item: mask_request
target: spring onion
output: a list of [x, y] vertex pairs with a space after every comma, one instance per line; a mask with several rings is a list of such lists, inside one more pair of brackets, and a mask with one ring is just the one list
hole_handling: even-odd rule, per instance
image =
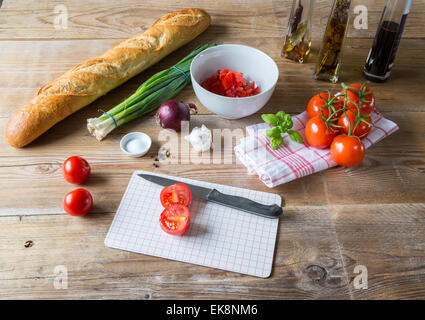
[[191, 63], [193, 59], [197, 54], [206, 49], [216, 45], [214, 44], [209, 45], [207, 44], [198, 47], [182, 60], [172, 67], [157, 73], [147, 80], [137, 89], [135, 93], [119, 104], [97, 118], [91, 118], [87, 120], [87, 126], [90, 133], [96, 137], [96, 139], [101, 140], [106, 137], [109, 133], [117, 127], [122, 125], [132, 120], [155, 110], [165, 101], [170, 99], [177, 95], [190, 81], [190, 76], [189, 72]]

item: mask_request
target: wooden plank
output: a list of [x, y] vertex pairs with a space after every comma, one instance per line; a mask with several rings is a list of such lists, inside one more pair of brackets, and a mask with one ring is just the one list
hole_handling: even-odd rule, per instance
[[[151, 0], [140, 2], [136, 2], [132, 0], [112, 1], [93, 0], [89, 1], [54, 0], [44, 1], [4, 0], [0, 13], [0, 39], [87, 39], [126, 38], [143, 31], [147, 28], [157, 19], [169, 12], [186, 7], [192, 7], [195, 3], [188, 1], [182, 1], [176, 2]], [[254, 0], [240, 0], [229, 3], [225, 1], [219, 1], [197, 0], [195, 6], [204, 9], [211, 14], [214, 22], [208, 32], [218, 38], [252, 36], [260, 33], [262, 37], [283, 35], [287, 26], [290, 9], [292, 1]], [[348, 36], [352, 37], [373, 38], [386, 0], [377, 0], [369, 1], [353, 0], [352, 13], [356, 5], [366, 5], [368, 12], [368, 28], [358, 30], [353, 25], [355, 14], [352, 15]], [[411, 12], [403, 36], [407, 38], [423, 38], [425, 23], [422, 18], [425, 11], [425, 0], [413, 1]], [[312, 33], [314, 38], [322, 38], [330, 11], [330, 0], [316, 0], [315, 4]], [[55, 12], [56, 7], [60, 10], [66, 7], [68, 18], [67, 29], [55, 29], [54, 20], [62, 11]]]
[[[103, 241], [112, 219], [113, 214], [92, 214], [84, 218], [65, 216], [50, 216], [0, 217], [0, 256], [8, 258], [0, 260], [0, 299], [56, 299], [60, 298], [109, 299], [203, 299], [208, 298], [245, 299], [320, 298], [349, 299], [348, 282], [342, 263], [340, 252], [335, 242], [335, 234], [326, 208], [308, 207], [301, 209], [289, 210], [281, 220], [273, 270], [271, 279], [264, 279], [178, 262], [112, 249], [105, 247]], [[68, 270], [68, 289], [58, 290], [54, 288], [53, 283], [55, 277], [54, 270], [57, 265], [65, 265]], [[23, 246], [28, 241], [32, 241], [32, 246], [28, 247]]]
[[[355, 299], [423, 299], [425, 295], [424, 283], [425, 279], [425, 243], [424, 239], [425, 227], [423, 220], [425, 213], [425, 203], [420, 204], [402, 204], [380, 205], [342, 206], [331, 210], [331, 216], [334, 224], [344, 261], [344, 265], [350, 280], [350, 291]], [[367, 268], [368, 278], [367, 289], [356, 289], [354, 285], [354, 279], [358, 274], [353, 272], [356, 265], [362, 265]]]
[[[103, 52], [114, 44], [116, 40], [68, 40], [64, 41], [3, 41], [4, 48], [0, 60], [0, 117], [8, 117], [24, 105], [38, 90], [43, 85], [56, 78], [80, 62]], [[425, 60], [421, 57], [425, 47], [425, 41], [405, 39], [401, 44], [392, 76], [385, 84], [371, 84], [376, 96], [378, 109], [385, 112], [400, 111], [425, 111], [425, 85], [422, 80], [425, 76]], [[280, 44], [275, 38], [255, 40], [253, 37], [251, 44], [270, 54], [277, 63], [280, 70], [280, 78], [272, 98], [259, 113], [274, 112], [283, 109], [288, 112], [295, 113], [302, 112], [311, 97], [321, 91], [331, 90], [336, 93], [341, 88], [339, 84], [332, 85], [326, 82], [313, 80], [312, 75], [317, 57], [314, 53], [306, 64], [300, 65], [279, 56]], [[215, 40], [202, 37], [172, 54], [156, 65], [98, 100], [88, 107], [92, 110], [107, 110], [133, 93], [141, 83], [155, 73], [172, 65], [186, 55], [199, 44]], [[367, 55], [371, 40], [363, 39], [350, 39], [345, 49], [341, 80], [348, 83], [365, 81], [361, 70]], [[197, 100], [190, 85], [177, 97], [184, 101], [192, 101], [198, 105], [200, 114], [212, 114]], [[244, 43], [239, 39], [237, 43]]]
[[[232, 149], [236, 144], [236, 136], [231, 145], [223, 140], [217, 140], [216, 150], [221, 143], [223, 156], [217, 157], [218, 163], [211, 163], [213, 158], [209, 158], [210, 162], [198, 164], [201, 160], [180, 142], [182, 148], [172, 152], [172, 158], [181, 161], [176, 164], [163, 164], [154, 161], [160, 147], [166, 141], [159, 141], [160, 128], [153, 117], [146, 117], [128, 124], [115, 130], [104, 141], [99, 142], [90, 135], [84, 126], [85, 120], [93, 111], [86, 109], [72, 116], [53, 128], [28, 147], [23, 149], [10, 148], [2, 138], [0, 142], [0, 196], [2, 203], [0, 214], [11, 214], [16, 215], [46, 213], [62, 213], [61, 200], [64, 194], [75, 187], [63, 181], [61, 174], [61, 163], [69, 156], [78, 154], [86, 158], [92, 165], [93, 175], [84, 186], [93, 193], [96, 205], [94, 212], [115, 212], [132, 172], [137, 169], [150, 170], [168, 174], [243, 187], [280, 194], [289, 206], [374, 203], [424, 203], [425, 185], [424, 159], [425, 149], [423, 138], [425, 113], [392, 113], [387, 116], [400, 125], [400, 130], [368, 150], [362, 164], [354, 168], [337, 167], [270, 189], [260, 182], [257, 176], [248, 175], [244, 166], [236, 162]], [[148, 155], [142, 158], [130, 158], [119, 150], [119, 140], [126, 132], [141, 131], [148, 133], [153, 138], [153, 146]], [[199, 126], [203, 123], [212, 129], [228, 128], [232, 131], [238, 129], [242, 132], [247, 125], [260, 122], [260, 117], [255, 115], [239, 121], [220, 120], [217, 116], [205, 115], [193, 116], [190, 127]], [[7, 119], [0, 119], [0, 131], [4, 126]], [[181, 159], [188, 159], [188, 164], [182, 163]], [[154, 163], [159, 164], [159, 168], [154, 167]]]
[[[63, 216], [0, 217], [0, 254], [9, 258], [0, 260], [0, 299], [63, 298], [174, 299], [214, 297], [232, 299], [245, 298], [250, 299], [267, 297], [271, 299], [288, 298], [377, 299], [417, 299], [425, 296], [424, 282], [424, 226], [421, 222], [425, 213], [425, 204], [373, 205], [306, 207], [288, 210], [281, 220], [272, 276], [270, 280], [257, 278], [106, 248], [103, 241], [112, 219], [112, 214], [93, 214], [84, 218]], [[68, 290], [57, 290], [53, 288], [54, 267], [62, 264], [68, 268]], [[368, 290], [354, 288], [354, 268], [359, 264], [368, 268]], [[32, 241], [32, 246], [25, 247], [26, 241]]]
[[[279, 57], [291, 1], [258, 0], [225, 2], [200, 0], [195, 4], [213, 14], [213, 24], [203, 35], [140, 75], [59, 124], [26, 149], [12, 149], [0, 138], [0, 299], [70, 298], [169, 299], [217, 298], [238, 299], [328, 298], [335, 299], [416, 299], [425, 297], [424, 276], [425, 153], [425, 90], [424, 29], [425, 0], [414, 1], [390, 80], [383, 84], [372, 84], [381, 111], [400, 126], [400, 130], [367, 151], [365, 161], [356, 168], [334, 168], [268, 190], [255, 176], [249, 176], [241, 164], [235, 163], [231, 145], [223, 146], [228, 153], [221, 164], [159, 164], [154, 160], [162, 143], [158, 140], [159, 128], [150, 115], [116, 129], [105, 141], [97, 142], [86, 130], [85, 121], [123, 100], [152, 74], [176, 62], [199, 44], [209, 42], [247, 44], [261, 49], [276, 61], [280, 70], [280, 79], [273, 97], [260, 113], [282, 110], [295, 114], [303, 111], [309, 98], [318, 92], [330, 89], [336, 91], [340, 86], [312, 80], [318, 49], [328, 16], [330, 0], [317, 0], [313, 17], [313, 54], [307, 64], [299, 65]], [[185, 177], [278, 193], [286, 201], [285, 214], [280, 223], [273, 273], [270, 279], [262, 279], [106, 248], [103, 241], [131, 174], [136, 168]], [[1, 133], [9, 116], [28, 101], [40, 87], [80, 62], [103, 52], [117, 42], [144, 30], [157, 18], [170, 11], [194, 5], [190, 2], [148, 1], [53, 0], [47, 1], [4, 0], [0, 12], [0, 129]], [[93, 173], [84, 187], [91, 191], [95, 200], [94, 212], [84, 218], [75, 218], [62, 213], [61, 201], [64, 194], [76, 187], [65, 182], [61, 176], [61, 164], [65, 158], [76, 154], [83, 156], [92, 164]], [[351, 23], [345, 48], [341, 80], [348, 83], [363, 81], [362, 68], [370, 47], [385, 0], [368, 1], [369, 25], [368, 30], [356, 30]], [[200, 105], [188, 86], [177, 98], [198, 103], [201, 112], [191, 120], [191, 127], [204, 123], [211, 128], [244, 129], [247, 125], [261, 122], [259, 114], [237, 121], [222, 120]], [[121, 154], [118, 143], [123, 134], [135, 130], [144, 131], [154, 139], [153, 147], [146, 157], [134, 159]], [[54, 290], [54, 267], [65, 264], [69, 272], [69, 289]], [[68, 29], [56, 30], [53, 25], [55, 5], [65, 5], [69, 13]], [[365, 265], [369, 272], [368, 290], [359, 290], [354, 285], [354, 266]], [[188, 150], [182, 150], [172, 156], [188, 156]], [[353, 7], [364, 2], [353, 0]]]

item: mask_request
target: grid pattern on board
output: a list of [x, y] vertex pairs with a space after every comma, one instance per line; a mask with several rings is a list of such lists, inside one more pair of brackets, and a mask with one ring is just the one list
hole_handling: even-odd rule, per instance
[[[154, 174], [149, 172], [136, 171], [132, 176], [107, 235], [104, 244], [109, 247], [200, 265], [261, 277], [268, 277], [271, 273], [278, 223], [278, 219], [269, 219], [251, 214], [193, 197], [190, 207], [191, 211], [191, 223], [189, 229], [181, 236], [175, 236], [169, 235], [162, 231], [159, 224], [159, 216], [163, 209], [159, 197], [162, 187], [137, 176], [137, 173]], [[173, 177], [160, 174], [155, 174], [183, 182], [210, 188], [214, 188], [221, 192], [245, 197], [266, 204], [276, 204], [281, 205], [281, 199], [279, 195], [234, 187], [203, 182], [189, 179]]]

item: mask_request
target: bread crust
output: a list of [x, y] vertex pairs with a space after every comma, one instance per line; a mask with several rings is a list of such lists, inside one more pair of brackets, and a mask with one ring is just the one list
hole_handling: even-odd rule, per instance
[[23, 147], [34, 140], [54, 125], [154, 64], [172, 52], [193, 39], [207, 29], [211, 21], [210, 17], [205, 11], [194, 8], [189, 8], [170, 13], [157, 20], [149, 29], [142, 33], [119, 43], [100, 56], [86, 61], [76, 66], [55, 80], [39, 89], [38, 93], [20, 110], [9, 119], [5, 129], [5, 138], [12, 147]]

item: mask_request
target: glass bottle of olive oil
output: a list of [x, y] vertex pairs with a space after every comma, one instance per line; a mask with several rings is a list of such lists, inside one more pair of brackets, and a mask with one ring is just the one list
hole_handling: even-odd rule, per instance
[[335, 83], [338, 81], [342, 58], [343, 45], [348, 27], [350, 8], [352, 0], [334, 0], [331, 12], [323, 40], [322, 46], [320, 50], [317, 66], [314, 75], [314, 79], [325, 80]]
[[311, 41], [311, 18], [313, 7], [313, 0], [294, 0], [292, 6], [285, 37], [285, 42], [281, 54], [282, 57], [302, 63], [305, 61], [310, 51]]

